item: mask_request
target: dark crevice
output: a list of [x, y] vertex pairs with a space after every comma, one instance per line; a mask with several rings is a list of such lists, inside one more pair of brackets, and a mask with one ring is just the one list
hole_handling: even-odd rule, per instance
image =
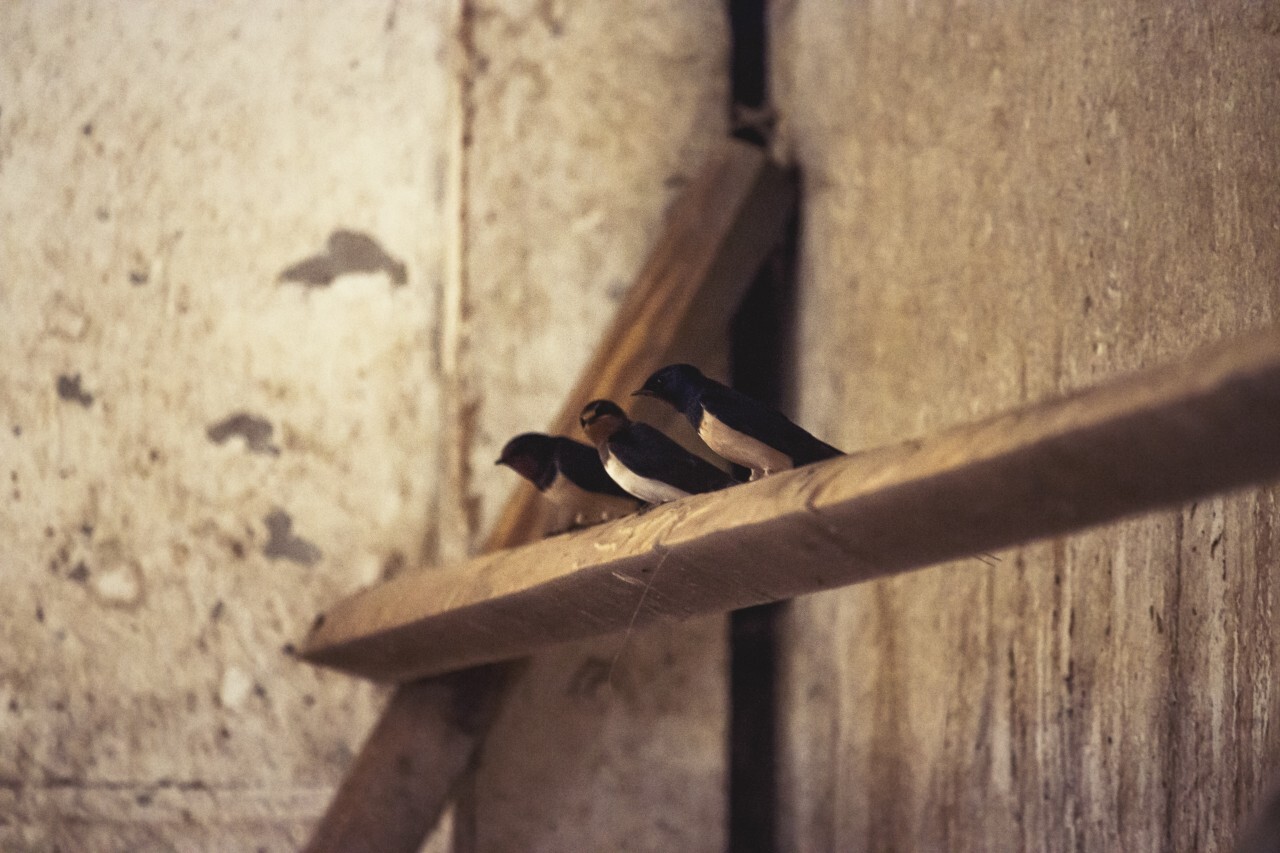
[[[727, 848], [738, 853], [770, 853], [778, 849], [778, 624], [785, 604], [769, 604], [736, 611], [730, 617], [729, 814]], [[797, 226], [794, 220], [789, 233], [765, 262], [741, 304], [731, 326], [732, 384], [744, 393], [783, 410], [790, 409], [794, 342], [794, 266]], [[732, 64], [732, 117], [735, 137], [763, 146], [768, 143], [770, 109], [768, 105], [766, 7], [763, 0], [730, 1], [728, 8], [733, 41]]]
[[729, 0], [728, 6], [732, 43], [731, 75], [732, 91], [731, 119], [734, 137], [760, 145], [767, 145], [770, 117], [767, 89], [767, 54], [766, 3], [762, 0]]
[[[785, 603], [776, 603], [743, 609], [730, 614], [730, 669], [729, 850], [768, 853], [777, 849], [778, 780], [778, 697], [777, 682], [778, 626]], [[790, 395], [793, 289], [792, 265], [795, 230], [794, 224], [790, 235], [765, 264], [735, 316], [732, 327], [733, 385], [751, 396], [784, 410], [789, 409]]]

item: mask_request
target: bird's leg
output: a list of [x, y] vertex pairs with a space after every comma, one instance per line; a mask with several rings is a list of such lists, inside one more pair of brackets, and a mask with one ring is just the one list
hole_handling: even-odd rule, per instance
[[544, 534], [544, 538], [549, 538], [582, 529], [591, 526], [593, 522], [589, 522], [584, 513], [579, 511], [572, 515], [566, 523], [550, 527]]

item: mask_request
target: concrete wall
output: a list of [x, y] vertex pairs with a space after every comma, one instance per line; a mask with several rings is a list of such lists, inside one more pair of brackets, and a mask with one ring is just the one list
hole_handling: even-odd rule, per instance
[[[720, 2], [484, 2], [105, 4], [28, 1], [0, 11], [0, 478], [0, 570], [9, 581], [0, 604], [0, 848], [294, 850], [379, 710], [380, 690], [292, 663], [284, 650], [322, 606], [386, 574], [474, 549], [514, 481], [491, 463], [506, 437], [549, 420], [660, 228], [664, 211], [725, 125], [727, 33]], [[1272, 321], [1276, 304], [1280, 16], [1268, 5], [843, 3], [797, 0], [773, 6], [773, 82], [783, 154], [803, 167], [806, 188], [794, 394], [800, 420], [850, 450], [919, 435], [1188, 353], [1195, 345]], [[783, 825], [784, 849], [1225, 849], [1276, 765], [1275, 493], [1260, 490], [973, 562], [795, 602], [784, 626]], [[723, 849], [725, 811], [724, 621], [579, 645], [540, 658], [501, 716], [459, 820], [473, 849]]]
[[[727, 132], [727, 22], [718, 0], [648, 0], [639, 3], [475, 4], [468, 41], [472, 46], [465, 175], [463, 315], [458, 421], [464, 427], [466, 538], [474, 543], [502, 504], [515, 476], [492, 466], [506, 438], [552, 420], [660, 231], [666, 208], [698, 168], [710, 144]], [[714, 617], [666, 629], [584, 643], [539, 657], [500, 717], [486, 747], [468, 814], [471, 849], [482, 851], [647, 850], [716, 851], [724, 849], [726, 741], [725, 619]]]
[[[665, 209], [726, 125], [726, 29], [718, 3], [645, 2], [618, 9], [589, 3], [395, 2], [380, 4], [11, 3], [0, 15], [0, 446], [6, 489], [0, 555], [11, 592], [0, 604], [0, 629], [9, 652], [0, 677], [0, 848], [296, 849], [377, 714], [382, 691], [293, 663], [285, 649], [318, 611], [345, 593], [410, 565], [460, 556], [475, 547], [516, 480], [492, 461], [508, 436], [548, 421], [659, 231]], [[658, 838], [700, 837], [716, 850], [723, 802], [723, 620], [714, 619], [658, 637], [613, 640], [547, 658], [499, 726], [490, 755], [528, 755], [525, 765], [488, 762], [474, 811], [485, 845], [534, 842], [550, 821], [565, 844], [602, 832], [635, 838], [647, 804], [679, 777], [690, 795], [688, 815], [665, 823]], [[562, 752], [581, 746], [578, 775], [565, 776]], [[565, 819], [598, 801], [595, 821]], [[524, 723], [559, 720], [552, 734]], [[637, 762], [654, 785], [634, 785]], [[615, 818], [634, 807], [636, 826]]]
[[[1280, 48], [1275, 7], [1246, 3], [1179, 5], [1131, 2], [960, 4], [941, 2], [852, 4], [798, 0], [775, 9], [776, 95], [785, 123], [783, 143], [804, 169], [807, 192], [796, 369], [800, 414], [817, 431], [853, 450], [920, 435], [1190, 353], [1199, 344], [1275, 321], [1279, 282]], [[864, 850], [1225, 850], [1280, 761], [1274, 592], [1280, 579], [1275, 490], [1260, 490], [1005, 553], [993, 568], [974, 560], [794, 603], [787, 620], [784, 700], [784, 850]]]
[[6, 592], [0, 602], [0, 849], [297, 849], [381, 705], [381, 690], [297, 664], [282, 650], [336, 597], [436, 551], [429, 519], [442, 498], [440, 304], [443, 289], [451, 148], [449, 3], [84, 3], [36, 1], [6, 4], [0, 15], [0, 461], [0, 569]]

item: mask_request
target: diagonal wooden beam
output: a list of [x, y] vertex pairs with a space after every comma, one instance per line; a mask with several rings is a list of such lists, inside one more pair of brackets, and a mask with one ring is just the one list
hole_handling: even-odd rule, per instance
[[[796, 190], [794, 176], [772, 164], [760, 148], [726, 139], [712, 151], [706, 164], [674, 205], [663, 231], [598, 350], [548, 431], [573, 434], [581, 406], [594, 397], [623, 397], [639, 386], [652, 370], [673, 360], [700, 361], [725, 345], [727, 325], [759, 265], [780, 238], [793, 209]], [[471, 767], [504, 694], [523, 671], [521, 662], [475, 669], [399, 687], [360, 752], [305, 849], [314, 853], [333, 851], [417, 851], [441, 813], [459, 778]], [[542, 536], [545, 506], [535, 489], [521, 484], [505, 508], [483, 548], [487, 551], [510, 547]]]
[[379, 853], [386, 851], [418, 851], [430, 829], [437, 823], [459, 777], [469, 768], [511, 682], [520, 676], [521, 665], [509, 663], [470, 669], [443, 677], [426, 679], [399, 687], [353, 764], [335, 798], [316, 829], [307, 850]]
[[789, 598], [1076, 530], [1280, 476], [1280, 331], [1270, 330], [1195, 354], [1188, 361], [1114, 381], [1086, 392], [945, 432], [934, 438], [849, 456], [664, 506], [644, 515], [477, 558], [446, 570], [404, 575], [338, 603], [304, 643], [303, 658], [373, 679], [403, 680], [525, 655], [555, 643]]

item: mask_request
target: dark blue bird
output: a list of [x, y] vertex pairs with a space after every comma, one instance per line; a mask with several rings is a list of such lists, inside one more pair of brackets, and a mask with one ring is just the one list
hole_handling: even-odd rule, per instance
[[513, 438], [505, 445], [496, 464], [506, 465], [533, 484], [542, 494], [557, 504], [575, 511], [579, 524], [589, 518], [600, 520], [619, 517], [637, 511], [640, 502], [620, 488], [606, 472], [597, 451], [588, 445], [565, 437], [534, 433], [524, 433]]
[[775, 410], [731, 388], [705, 376], [696, 367], [686, 364], [673, 364], [656, 371], [635, 394], [660, 399], [684, 414], [706, 444], [719, 455], [734, 463], [751, 469], [751, 480], [779, 471], [842, 455], [842, 451], [818, 439]]
[[656, 429], [644, 423], [631, 421], [619, 406], [608, 400], [597, 400], [590, 403], [581, 411], [580, 422], [589, 439], [596, 445], [605, 470], [627, 492], [649, 503], [658, 504], [695, 494], [722, 489], [737, 482], [727, 474], [689, 451]]

